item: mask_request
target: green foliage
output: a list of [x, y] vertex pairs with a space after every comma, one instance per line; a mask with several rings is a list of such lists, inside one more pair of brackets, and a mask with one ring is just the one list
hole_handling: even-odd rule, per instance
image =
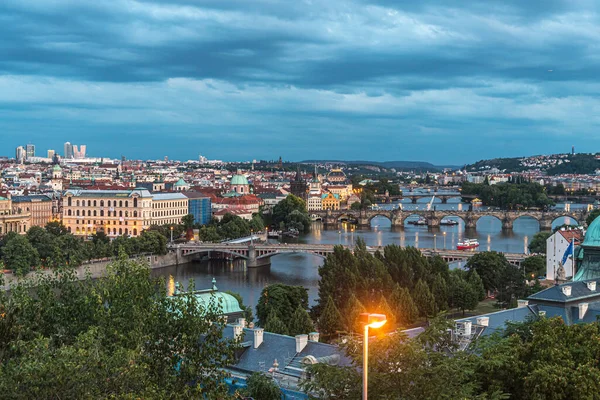
[[547, 172], [548, 175], [577, 174], [581, 174], [583, 175], [588, 174], [593, 175], [597, 169], [600, 169], [600, 161], [596, 159], [595, 155], [591, 154], [576, 154], [574, 155], [569, 155], [567, 159], [570, 162], [564, 162], [548, 169]]
[[592, 210], [588, 216], [587, 215], [586, 222], [587, 226], [590, 226], [593, 221], [599, 216], [600, 216], [600, 209], [595, 209], [593, 210]]
[[195, 219], [193, 214], [188, 214], [183, 217], [182, 218], [182, 224], [185, 230], [192, 229], [194, 226], [194, 221]]
[[527, 279], [532, 279], [546, 274], [546, 262], [545, 257], [541, 256], [531, 256], [526, 258], [526, 259], [522, 261], [521, 266], [524, 270], [527, 277]]
[[550, 232], [537, 232], [534, 236], [529, 245], [528, 248], [531, 253], [537, 253], [546, 254], [547, 248], [547, 239], [553, 234]]
[[495, 291], [500, 285], [500, 281], [503, 271], [509, 264], [503, 254], [496, 252], [480, 252], [471, 257], [466, 264], [467, 269], [476, 271], [480, 277], [486, 291]]
[[285, 230], [293, 228], [297, 229], [301, 232], [307, 231], [310, 227], [311, 221], [307, 211], [305, 202], [300, 198], [291, 194], [272, 208], [272, 223], [277, 226], [282, 226], [282, 223]]
[[534, 183], [501, 183], [493, 185], [479, 184], [464, 182], [461, 189], [462, 195], [474, 195], [480, 198], [484, 205], [498, 207], [509, 210], [535, 207], [545, 209], [555, 204], [553, 200], [548, 197], [544, 186]]
[[288, 332], [290, 336], [294, 336], [302, 334], [306, 334], [310, 333], [314, 331], [314, 324], [305, 308], [298, 306], [292, 315], [289, 323], [289, 327]]
[[60, 222], [53, 221], [55, 222], [51, 222], [47, 223], [44, 229], [49, 233], [53, 235], [54, 236], [59, 236], [66, 235], [68, 232], [66, 227]]
[[433, 315], [435, 311], [436, 307], [436, 303], [432, 293], [427, 285], [423, 280], [419, 280], [415, 286], [414, 293], [414, 300], [416, 304], [419, 311], [419, 315], [423, 317], [427, 317]]
[[353, 210], [361, 210], [362, 207], [360, 202], [355, 202], [351, 204], [350, 209]]
[[205, 225], [207, 226], [202, 226], [199, 231], [199, 239], [204, 242], [217, 242], [221, 240], [221, 236], [220, 236], [216, 227], [217, 226], [209, 225]]
[[25, 236], [15, 235], [7, 235], [5, 239], [5, 243], [1, 250], [2, 258], [6, 268], [13, 270], [18, 275], [24, 275], [29, 272], [31, 268], [38, 266], [40, 261], [38, 252], [29, 242]]
[[275, 309], [271, 309], [271, 310], [268, 316], [266, 324], [264, 326], [265, 331], [278, 334], [287, 335], [289, 334], [289, 330], [285, 323], [280, 319]]
[[31, 285], [22, 282], [11, 287], [10, 294], [0, 293], [0, 393], [11, 399], [68, 398], [129, 398], [228, 399], [228, 389], [223, 380], [227, 375], [223, 369], [234, 361], [236, 343], [223, 337], [223, 325], [208, 322], [218, 320], [219, 308], [216, 303], [203, 308], [191, 293], [168, 299], [164, 280], [151, 278], [149, 267], [134, 261], [118, 261], [108, 268], [107, 277], [99, 280], [86, 279], [80, 282], [70, 269], [51, 275], [38, 275]]
[[252, 397], [253, 399], [268, 400], [281, 400], [282, 396], [282, 392], [272, 378], [262, 373], [254, 372], [246, 381], [247, 387], [245, 392], [248, 397]]
[[272, 315], [276, 315], [281, 321], [288, 332], [290, 325], [291, 319], [296, 309], [299, 307], [305, 310], [308, 308], [308, 294], [306, 288], [299, 286], [293, 286], [282, 284], [274, 284], [266, 287], [262, 290], [256, 309], [256, 314], [260, 326], [266, 327]]
[[327, 336], [330, 336], [334, 334], [338, 331], [342, 330], [343, 326], [342, 317], [333, 300], [331, 296], [328, 296], [322, 311], [318, 320], [318, 323], [320, 332]]
[[462, 311], [464, 316], [465, 310], [471, 310], [476, 308], [479, 301], [485, 299], [485, 291], [482, 283], [476, 271], [472, 271], [470, 274], [457, 268], [451, 272], [449, 283], [449, 301], [450, 307], [458, 309]]

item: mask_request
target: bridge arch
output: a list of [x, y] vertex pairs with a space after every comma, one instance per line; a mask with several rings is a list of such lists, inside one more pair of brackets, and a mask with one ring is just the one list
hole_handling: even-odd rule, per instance
[[325, 259], [327, 255], [325, 252], [317, 252], [308, 250], [292, 249], [281, 249], [283, 250], [278, 250], [271, 253], [267, 253], [257, 256], [256, 259], [260, 259], [269, 258], [281, 255], [292, 254], [302, 254], [314, 256], [319, 257]]
[[416, 211], [408, 211], [404, 213], [403, 213], [401, 217], [401, 226], [406, 226], [407, 224], [407, 220], [411, 219], [415, 219], [414, 216], [418, 219], [422, 218], [426, 218], [425, 217], [424, 213]]
[[349, 221], [358, 222], [359, 218], [359, 214], [358, 213], [348, 212], [343, 212], [337, 216], [337, 221], [340, 222], [346, 220], [344, 221]]
[[476, 229], [481, 230], [482, 226], [485, 221], [497, 221], [499, 228], [498, 230], [502, 230], [502, 219], [499, 215], [483, 213], [478, 215], [474, 215], [473, 217], [475, 220], [475, 225]]
[[542, 216], [531, 213], [524, 212], [526, 213], [519, 214], [513, 221], [513, 229], [515, 229], [514, 224], [518, 221], [522, 222], [528, 220], [532, 219], [537, 222], [538, 228], [540, 231], [542, 228], [542, 224], [541, 217]]
[[467, 225], [467, 221], [461, 216], [456, 213], [453, 213], [452, 210], [447, 211], [449, 212], [444, 212], [440, 217], [440, 222], [445, 219], [454, 218], [456, 218], [462, 221], [463, 225], [466, 226]]
[[[565, 213], [563, 214], [551, 216], [552, 220], [551, 222], [553, 228], [557, 221], [558, 221], [560, 222], [556, 225], [559, 226], [564, 224], [575, 225], [579, 225], [580, 223], [581, 216], [577, 216], [570, 213]], [[563, 221], [559, 221], [561, 218], [562, 220]]]

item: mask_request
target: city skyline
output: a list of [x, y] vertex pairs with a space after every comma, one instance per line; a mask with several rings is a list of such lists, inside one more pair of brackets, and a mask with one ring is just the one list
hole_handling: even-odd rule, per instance
[[595, 78], [599, 65], [594, 49], [600, 15], [588, 2], [544, 1], [507, 1], [494, 5], [482, 1], [454, 4], [432, 0], [402, 5], [383, 0], [374, 2], [352, 1], [277, 3], [263, 1], [247, 4], [234, 1], [208, 1], [198, 4], [187, 1], [119, 1], [109, 4], [74, 4], [66, 0], [47, 1], [9, 0], [0, 5], [5, 22], [0, 28], [4, 52], [0, 57], [0, 130], [4, 135], [0, 155], [14, 155], [16, 148], [32, 142], [41, 155], [51, 148], [60, 153], [62, 142], [86, 143], [95, 156], [142, 159], [197, 159], [198, 153], [225, 160], [278, 159], [298, 161], [308, 159], [427, 161], [437, 165], [461, 164], [487, 158], [566, 153], [574, 144], [579, 152], [594, 152], [599, 135], [596, 109], [600, 104]]

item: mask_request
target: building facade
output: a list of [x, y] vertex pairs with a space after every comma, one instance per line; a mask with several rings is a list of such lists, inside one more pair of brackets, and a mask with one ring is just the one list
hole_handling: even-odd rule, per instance
[[[555, 280], [557, 279], [564, 280], [569, 277], [572, 277], [574, 272], [573, 265], [574, 261], [572, 256], [575, 251], [575, 246], [579, 246], [583, 237], [581, 230], [577, 229], [571, 230], [559, 230], [547, 239], [546, 243], [547, 247], [546, 256], [546, 278], [550, 280]], [[572, 241], [574, 242], [573, 248], [569, 247]]]
[[145, 189], [123, 190], [86, 190], [75, 189], [66, 191], [63, 201], [62, 212], [63, 223], [68, 231], [76, 235], [87, 236], [101, 231], [112, 237], [124, 235], [135, 237], [140, 235], [142, 231], [149, 228], [152, 222], [153, 204], [152, 194]]
[[14, 214], [28, 213], [31, 215], [30, 226], [36, 226], [43, 227], [52, 220], [53, 214], [53, 203], [51, 198], [45, 195], [30, 195], [26, 196], [12, 196], [12, 209]]
[[31, 215], [27, 212], [17, 213], [13, 212], [12, 206], [12, 202], [9, 198], [0, 197], [0, 237], [10, 232], [15, 232], [22, 235], [26, 233], [30, 226]]
[[151, 222], [152, 225], [180, 224], [184, 216], [188, 214], [189, 208], [188, 199], [183, 193], [160, 193], [152, 195], [151, 205], [152, 209]]
[[331, 193], [327, 193], [322, 195], [322, 209], [325, 210], [339, 210], [340, 208], [340, 201], [338, 195], [335, 195]]
[[302, 177], [299, 166], [295, 176], [295, 177], [290, 183], [290, 192], [295, 196], [300, 198], [306, 202], [308, 195], [308, 186]]
[[188, 197], [188, 214], [194, 215], [194, 222], [201, 225], [205, 225], [211, 222], [212, 216], [212, 206], [210, 197], [205, 197], [203, 194], [195, 192], [188, 192], [184, 194]]

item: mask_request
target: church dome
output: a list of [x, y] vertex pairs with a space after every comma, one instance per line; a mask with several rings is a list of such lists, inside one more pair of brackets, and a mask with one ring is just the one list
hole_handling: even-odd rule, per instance
[[235, 175], [232, 177], [231, 184], [232, 185], [249, 185], [247, 178], [243, 175]]
[[596, 218], [590, 225], [587, 230], [583, 244], [583, 246], [590, 247], [600, 247], [600, 218]]
[[187, 183], [182, 179], [184, 178], [180, 178], [174, 185], [174, 187], [182, 187], [187, 186]]

